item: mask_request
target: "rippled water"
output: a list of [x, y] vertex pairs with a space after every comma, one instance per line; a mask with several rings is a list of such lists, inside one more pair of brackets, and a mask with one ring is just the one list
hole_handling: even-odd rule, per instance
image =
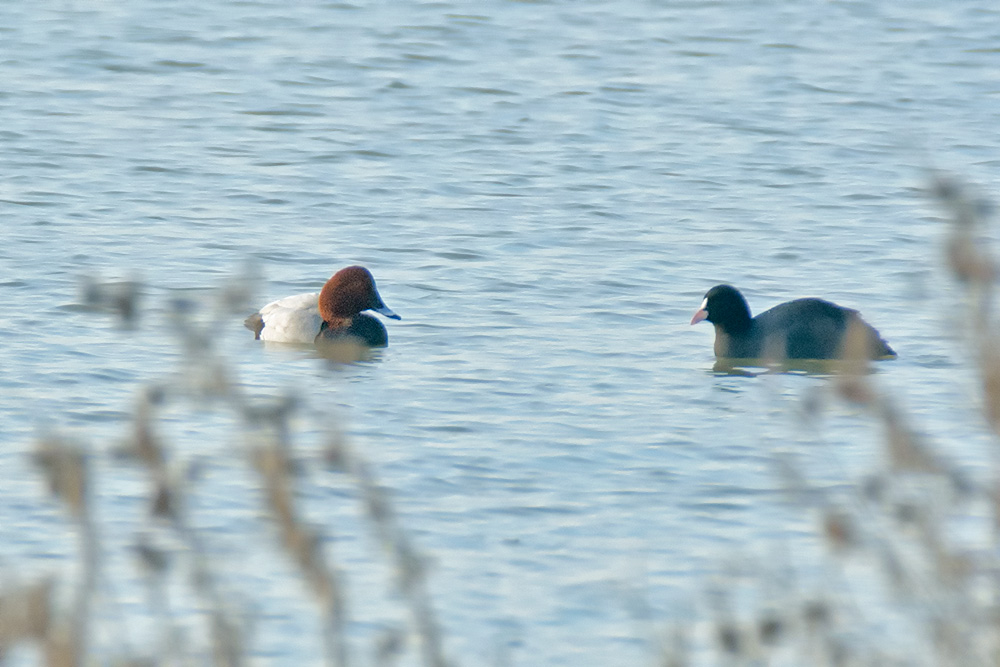
[[[726, 560], [767, 551], [775, 541], [794, 551], [812, 549], [812, 520], [786, 505], [771, 464], [774, 448], [794, 448], [823, 484], [842, 484], [846, 471], [871, 460], [879, 434], [862, 415], [835, 408], [819, 439], [797, 419], [801, 396], [826, 381], [813, 377], [744, 378], [712, 375], [711, 329], [687, 325], [706, 288], [724, 280], [742, 287], [757, 312], [794, 296], [821, 295], [861, 310], [901, 355], [877, 374], [928, 432], [968, 446], [949, 454], [974, 467], [985, 444], [954, 325], [956, 293], [940, 269], [941, 225], [920, 191], [927, 167], [946, 167], [988, 186], [996, 179], [1000, 13], [991, 3], [738, 2], [428, 3], [407, 5], [255, 2], [169, 3], [74, 1], [6, 4], [0, 11], [0, 45], [6, 84], [0, 94], [0, 207], [3, 211], [0, 432], [5, 493], [0, 509], [0, 549], [5, 558], [43, 569], [71, 557], [64, 524], [27, 459], [37, 433], [53, 427], [78, 436], [100, 454], [125, 437], [139, 387], [174, 373], [181, 356], [164, 311], [175, 298], [203, 301], [251, 265], [255, 303], [318, 288], [336, 268], [359, 262], [373, 270], [384, 299], [404, 320], [388, 323], [390, 347], [372, 362], [337, 370], [309, 354], [262, 347], [233, 315], [219, 326], [218, 341], [241, 383], [257, 397], [299, 392], [308, 407], [302, 438], [317, 438], [324, 420], [343, 419], [351, 441], [388, 488], [418, 548], [432, 560], [430, 588], [451, 656], [463, 664], [638, 665], [653, 653], [646, 621], [631, 614], [633, 596], [644, 598], [655, 626], [688, 614], [706, 575]], [[257, 525], [253, 500], [234, 501], [251, 483], [224, 461], [238, 439], [211, 415], [179, 410], [162, 425], [183, 456], [205, 457], [212, 471], [199, 485], [220, 542], [238, 550]], [[257, 653], [278, 661], [315, 649], [314, 634], [294, 621], [298, 592], [274, 587], [258, 568], [263, 551], [245, 569], [268, 593]], [[394, 604], [365, 596], [385, 574], [364, 569], [379, 548], [351, 523], [333, 545], [356, 573], [357, 634], [395, 620]], [[80, 308], [80, 277], [140, 280], [145, 287], [137, 329], [122, 329], [113, 317]], [[112, 524], [134, 520], [140, 480], [107, 465], [102, 507]], [[345, 490], [320, 486], [308, 500], [317, 518], [351, 521]]]

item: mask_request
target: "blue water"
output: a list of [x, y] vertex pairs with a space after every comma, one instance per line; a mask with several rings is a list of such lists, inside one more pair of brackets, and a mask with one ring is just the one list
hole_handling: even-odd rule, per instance
[[[215, 317], [214, 340], [240, 389], [263, 401], [298, 395], [295, 443], [308, 453], [339, 429], [388, 490], [402, 525], [431, 565], [427, 584], [450, 658], [461, 664], [639, 665], [655, 656], [655, 632], [696, 608], [707, 578], [728, 560], [768, 553], [775, 542], [806, 554], [816, 549], [815, 518], [787, 503], [773, 466], [775, 452], [796, 452], [819, 486], [837, 487], [880, 456], [881, 432], [861, 412], [832, 402], [818, 433], [800, 420], [802, 400], [828, 384], [817, 377], [744, 378], [712, 375], [711, 328], [687, 326], [706, 289], [723, 280], [741, 287], [756, 312], [796, 296], [818, 295], [861, 310], [901, 355], [876, 373], [924, 432], [953, 444], [947, 453], [975, 472], [990, 442], [978, 416], [962, 331], [960, 294], [941, 267], [942, 221], [923, 193], [928, 167], [952, 170], [990, 190], [998, 167], [1000, 12], [989, 3], [723, 2], [450, 3], [96, 2], [67, 0], [1, 7], [0, 202], [4, 224], [0, 279], [6, 315], [0, 322], [0, 463], [5, 481], [0, 513], [0, 557], [19, 573], [69, 570], [76, 547], [29, 457], [40, 434], [55, 430], [91, 450], [101, 480], [94, 490], [112, 562], [133, 569], [127, 547], [143, 529], [144, 475], [112, 461], [144, 386], [193, 376], [168, 313], [178, 300], [192, 304], [198, 323]], [[192, 499], [238, 597], [256, 616], [252, 654], [272, 664], [309, 663], [321, 654], [308, 599], [267, 531], [238, 420], [228, 411], [177, 399], [157, 422], [178, 461], [204, 466]], [[338, 267], [368, 265], [400, 322], [388, 322], [390, 347], [368, 363], [338, 369], [307, 352], [265, 348], [240, 324], [253, 307], [285, 295], [316, 290]], [[367, 656], [379, 631], [407, 623], [384, 554], [360, 513], [356, 490], [341, 477], [319, 475], [304, 485], [302, 504], [348, 579], [353, 649]], [[83, 307], [82, 278], [142, 284], [136, 326]], [[235, 284], [251, 291], [247, 303], [213, 316], [217, 291]], [[127, 610], [141, 606], [136, 574], [117, 584]]]

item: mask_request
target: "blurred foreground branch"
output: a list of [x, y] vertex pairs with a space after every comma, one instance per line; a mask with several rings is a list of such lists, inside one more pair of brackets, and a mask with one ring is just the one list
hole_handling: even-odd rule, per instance
[[[99, 516], [89, 498], [101, 488], [84, 447], [53, 434], [39, 440], [36, 458], [52, 496], [60, 502], [76, 526], [81, 545], [76, 577], [52, 575], [34, 584], [4, 586], [0, 593], [0, 660], [17, 645], [40, 646], [47, 665], [118, 664], [212, 664], [233, 667], [249, 662], [254, 652], [250, 621], [257, 622], [227, 589], [223, 576], [231, 566], [218, 558], [204, 520], [189, 498], [198, 481], [198, 467], [158, 433], [163, 411], [192, 409], [226, 417], [239, 440], [251, 442], [244, 452], [233, 451], [262, 489], [263, 510], [276, 528], [277, 545], [294, 566], [299, 585], [315, 599], [325, 664], [346, 667], [356, 661], [346, 629], [349, 611], [343, 593], [345, 573], [335, 565], [330, 549], [329, 528], [308, 523], [300, 507], [303, 464], [322, 474], [335, 457], [341, 464], [338, 468], [357, 489], [371, 528], [387, 549], [389, 563], [397, 573], [399, 591], [412, 609], [412, 632], [420, 639], [422, 663], [434, 667], [447, 665], [434, 612], [426, 589], [423, 562], [398, 524], [388, 494], [380, 489], [369, 466], [348, 448], [341, 433], [330, 438], [339, 445], [336, 455], [294, 457], [295, 439], [288, 422], [305, 414], [298, 400], [255, 399], [246, 393], [216, 346], [210, 330], [231, 324], [232, 313], [243, 312], [247, 289], [226, 288], [205, 322], [198, 322], [198, 304], [177, 300], [169, 310], [182, 355], [180, 371], [170, 379], [140, 388], [127, 441], [108, 462], [134, 462], [146, 473], [147, 516], [131, 540], [150, 594], [155, 641], [145, 641], [141, 650], [127, 644], [135, 620], [105, 612], [122, 604], [112, 593], [121, 588], [120, 573], [108, 569], [98, 529], [112, 518]], [[118, 315], [130, 329], [142, 325], [138, 282], [104, 283], [89, 279], [82, 290], [84, 306]], [[369, 649], [375, 664], [388, 665], [406, 652], [406, 644], [398, 633], [390, 642], [379, 638]], [[176, 600], [176, 589], [181, 581], [199, 602], [196, 614]], [[56, 592], [77, 580], [69, 604], [63, 604]]]
[[[853, 344], [849, 333], [844, 356], [830, 382], [807, 402], [806, 415], [815, 418], [827, 395], [862, 412], [882, 428], [882, 465], [849, 483], [854, 492], [845, 495], [841, 488], [823, 489], [812, 483], [792, 455], [776, 454], [776, 466], [794, 506], [817, 516], [825, 584], [806, 584], [782, 561], [756, 564], [745, 558], [713, 589], [711, 630], [702, 645], [714, 663], [740, 665], [919, 665], [936, 666], [1000, 665], [1000, 599], [997, 576], [1000, 571], [1000, 468], [987, 481], [973, 480], [943, 454], [946, 450], [915, 428], [909, 415], [870, 371], [860, 335]], [[944, 246], [945, 263], [967, 300], [966, 315], [948, 320], [963, 326], [974, 351], [972, 371], [977, 377], [984, 420], [995, 436], [1000, 436], [1000, 346], [992, 301], [999, 268], [988, 243], [993, 206], [954, 178], [934, 175], [927, 191], [947, 215], [948, 229]], [[690, 651], [663, 647], [660, 664], [674, 666], [696, 664]], [[747, 587], [757, 590], [752, 612], [738, 601]], [[690, 626], [683, 646], [690, 645], [697, 626]]]

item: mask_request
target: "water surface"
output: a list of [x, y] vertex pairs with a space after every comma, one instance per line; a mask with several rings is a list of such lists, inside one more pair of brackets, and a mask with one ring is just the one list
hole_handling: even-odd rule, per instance
[[[28, 457], [38, 433], [53, 428], [80, 438], [103, 464], [97, 494], [112, 546], [125, 547], [142, 516], [143, 475], [108, 462], [109, 451], [125, 438], [140, 388], [173, 376], [184, 359], [167, 313], [178, 298], [208, 308], [216, 290], [250, 271], [255, 303], [318, 288], [337, 268], [359, 262], [373, 270], [386, 303], [404, 318], [388, 324], [391, 346], [370, 362], [338, 369], [307, 353], [263, 347], [241, 326], [243, 311], [219, 320], [215, 338], [241, 388], [262, 400], [295, 393], [304, 407], [294, 431], [302, 448], [316, 447], [336, 423], [386, 486], [404, 526], [431, 564], [429, 586], [451, 657], [461, 664], [638, 665], [654, 654], [649, 630], [690, 615], [707, 576], [723, 563], [773, 549], [810, 553], [814, 518], [787, 504], [773, 466], [774, 451], [795, 451], [819, 485], [837, 486], [878, 457], [879, 430], [857, 410], [833, 406], [819, 436], [800, 419], [802, 399], [827, 382], [815, 376], [732, 377], [712, 374], [711, 329], [687, 326], [706, 289], [723, 280], [742, 287], [755, 312], [797, 296], [819, 295], [861, 310], [901, 355], [876, 373], [926, 432], [957, 444], [947, 453], [975, 471], [989, 442], [978, 418], [956, 321], [958, 293], [939, 266], [942, 224], [920, 191], [928, 167], [946, 167], [988, 187], [996, 180], [1000, 14], [990, 3], [686, 2], [501, 3], [486, 7], [441, 2], [404, 5], [257, 2], [8, 3], [0, 12], [5, 86], [0, 96], [0, 206], [3, 210], [0, 432], [5, 488], [0, 529], [2, 556], [25, 572], [69, 563], [75, 547]], [[263, 593], [253, 653], [271, 664], [317, 658], [315, 631], [299, 620], [309, 598], [281, 585], [281, 554], [257, 540], [262, 523], [232, 417], [180, 403], [167, 410], [159, 427], [180, 458], [204, 462], [197, 499], [220, 554], [249, 554], [234, 574]], [[353, 635], [361, 642], [406, 618], [350, 485], [323, 478], [307, 488], [306, 511], [330, 530], [329, 545], [349, 575]], [[80, 278], [88, 275], [143, 284], [137, 327], [125, 328], [111, 315], [81, 308]]]

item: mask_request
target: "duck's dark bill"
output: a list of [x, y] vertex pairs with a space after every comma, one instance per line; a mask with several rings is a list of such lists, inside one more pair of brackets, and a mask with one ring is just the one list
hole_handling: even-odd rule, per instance
[[373, 311], [379, 314], [392, 319], [401, 320], [401, 317], [395, 313], [390, 309], [386, 306], [383, 306], [379, 308], [373, 309]]

